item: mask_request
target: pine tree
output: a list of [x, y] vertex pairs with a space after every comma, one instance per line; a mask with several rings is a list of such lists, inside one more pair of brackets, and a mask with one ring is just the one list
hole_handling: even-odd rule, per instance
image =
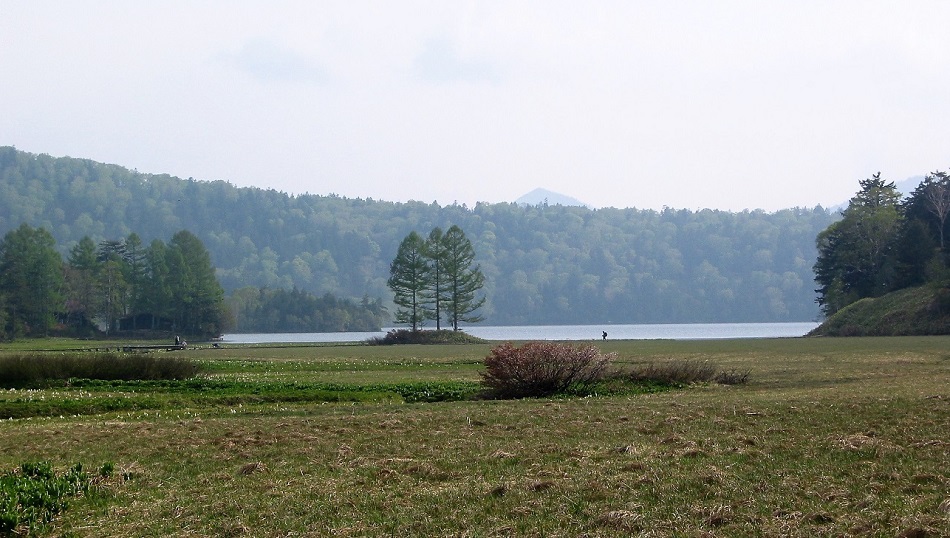
[[75, 326], [84, 331], [94, 326], [93, 322], [100, 301], [98, 280], [99, 264], [96, 258], [96, 245], [89, 236], [85, 236], [70, 250], [65, 274], [67, 295], [66, 310], [69, 324]]

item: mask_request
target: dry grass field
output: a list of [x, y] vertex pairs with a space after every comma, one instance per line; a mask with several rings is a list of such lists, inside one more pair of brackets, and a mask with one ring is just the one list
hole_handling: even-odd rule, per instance
[[[405, 403], [397, 397], [333, 403], [230, 396], [204, 400], [180, 395], [111, 393], [100, 387], [0, 391], [0, 403], [112, 397], [140, 398], [156, 404], [89, 415], [38, 416], [0, 421], [0, 469], [12, 469], [24, 461], [46, 460], [63, 469], [79, 461], [92, 468], [112, 461], [118, 471], [36, 533], [43, 536], [554, 536], [859, 536], [914, 537], [950, 536], [950, 337], [793, 339], [706, 341], [613, 341], [598, 344], [604, 352], [617, 352], [619, 363], [643, 364], [686, 360], [711, 362], [721, 369], [751, 372], [747, 385], [702, 384], [654, 394], [530, 400]], [[208, 365], [211, 378], [245, 383], [288, 382], [363, 384], [475, 381], [490, 345], [456, 346], [307, 346], [284, 348], [245, 347], [181, 352]]]

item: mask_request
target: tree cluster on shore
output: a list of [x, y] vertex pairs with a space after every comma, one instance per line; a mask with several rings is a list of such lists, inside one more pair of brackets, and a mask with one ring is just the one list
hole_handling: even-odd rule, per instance
[[886, 181], [878, 174], [860, 182], [860, 189], [842, 213], [842, 219], [830, 225], [817, 236], [818, 256], [814, 267], [819, 306], [827, 317], [864, 297], [878, 297], [891, 292], [932, 282], [938, 284], [950, 282], [950, 260], [946, 247], [950, 210], [950, 178], [947, 173], [938, 171], [928, 175], [905, 200], [897, 190], [895, 183]]
[[57, 332], [82, 336], [99, 332], [112, 333], [119, 331], [166, 331], [198, 336], [217, 336], [229, 325], [229, 317], [223, 302], [224, 293], [217, 279], [209, 254], [197, 237], [185, 230], [176, 233], [167, 244], [157, 238], [145, 247], [135, 232], [121, 241], [102, 241], [98, 245], [86, 236], [72, 248], [65, 263], [56, 249], [55, 239], [47, 230], [23, 224], [18, 228], [7, 233], [0, 244], [0, 338], [10, 339], [23, 336], [47, 336]]

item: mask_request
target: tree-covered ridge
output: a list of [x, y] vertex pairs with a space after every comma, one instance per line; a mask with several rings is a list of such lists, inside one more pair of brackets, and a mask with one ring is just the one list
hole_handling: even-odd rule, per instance
[[814, 237], [839, 217], [821, 208], [755, 211], [600, 209], [544, 205], [523, 207], [510, 203], [443, 206], [420, 202], [399, 203], [316, 195], [292, 196], [272, 190], [236, 187], [223, 181], [208, 182], [141, 173], [88, 160], [37, 155], [0, 147], [0, 234], [24, 222], [50, 230], [64, 253], [87, 234], [95, 241], [124, 237], [136, 230], [145, 244], [183, 229], [193, 230], [209, 250], [223, 288], [229, 292], [245, 286], [290, 289], [355, 298], [388, 298], [389, 265], [401, 241], [411, 230], [459, 225], [471, 241], [485, 280], [485, 305], [479, 310], [489, 324], [777, 321], [814, 319], [817, 315], [812, 270], [816, 257]]

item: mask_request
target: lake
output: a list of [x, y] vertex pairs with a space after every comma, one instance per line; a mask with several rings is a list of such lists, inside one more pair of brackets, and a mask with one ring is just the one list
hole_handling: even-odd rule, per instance
[[[661, 339], [683, 340], [755, 338], [800, 337], [817, 327], [817, 322], [792, 322], [788, 323], [730, 323], [696, 324], [557, 325], [535, 326], [467, 326], [462, 329], [467, 333], [490, 341], [558, 340], [577, 341], [602, 339], [602, 332], [607, 331], [609, 340], [638, 340]], [[224, 334], [222, 343], [247, 344], [286, 343], [317, 343], [358, 342], [386, 334], [387, 329], [379, 332], [293, 333]]]

